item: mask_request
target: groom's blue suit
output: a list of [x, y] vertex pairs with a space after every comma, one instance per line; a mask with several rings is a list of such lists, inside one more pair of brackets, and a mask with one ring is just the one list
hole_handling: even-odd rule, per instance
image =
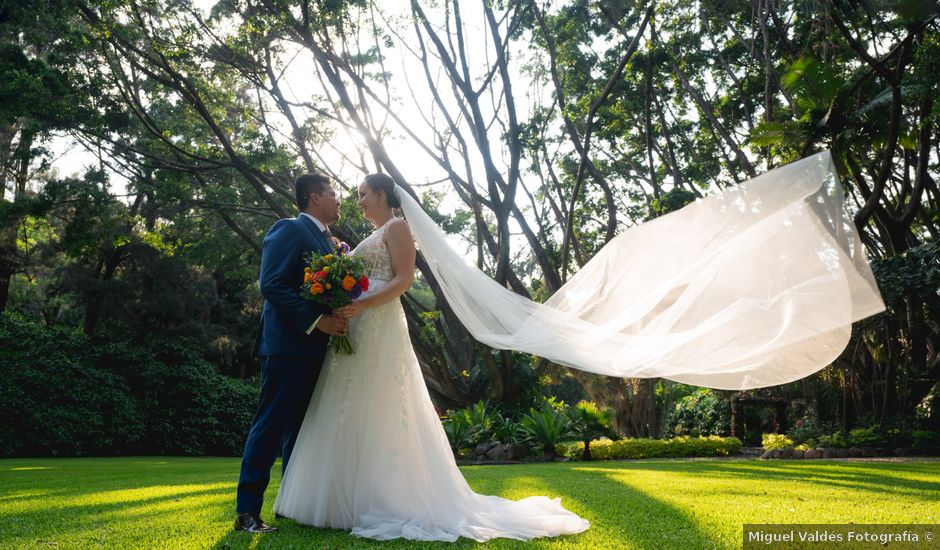
[[263, 498], [278, 451], [282, 454], [282, 467], [285, 472], [287, 464], [314, 389], [327, 348], [329, 336], [321, 331], [310, 329], [320, 316], [332, 312], [328, 307], [303, 299], [299, 294], [305, 267], [303, 259], [310, 251], [326, 254], [333, 250], [332, 244], [312, 220], [303, 215], [293, 219], [281, 219], [270, 228], [263, 242], [260, 282], [261, 292], [265, 299], [254, 354], [262, 358], [260, 400], [248, 436], [243, 456], [237, 494], [236, 512], [260, 514]]

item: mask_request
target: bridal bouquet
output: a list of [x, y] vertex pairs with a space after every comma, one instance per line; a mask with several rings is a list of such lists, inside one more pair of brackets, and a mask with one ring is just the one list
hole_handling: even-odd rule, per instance
[[[323, 255], [313, 252], [306, 259], [307, 265], [304, 269], [304, 282], [301, 288], [301, 295], [305, 298], [335, 309], [349, 304], [369, 288], [369, 283], [362, 260], [348, 254], [349, 246], [345, 243], [339, 243], [333, 253]], [[331, 345], [334, 352], [348, 354], [354, 353], [350, 340], [345, 336], [331, 336]]]

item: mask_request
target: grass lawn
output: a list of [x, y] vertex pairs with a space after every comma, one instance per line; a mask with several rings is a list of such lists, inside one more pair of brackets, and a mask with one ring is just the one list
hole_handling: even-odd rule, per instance
[[231, 531], [239, 459], [231, 458], [126, 457], [75, 459], [0, 459], [0, 548], [415, 548], [460, 548], [482, 546], [489, 548], [740, 548], [742, 523], [940, 523], [940, 462], [769, 461], [714, 459], [542, 464], [462, 467], [462, 471], [475, 491], [515, 498], [536, 494], [561, 497], [564, 506], [590, 520], [592, 527], [583, 534], [523, 543], [499, 538], [484, 545], [463, 538], [456, 544], [416, 544], [403, 540], [380, 543], [352, 537], [342, 531], [304, 527], [287, 520], [275, 520], [271, 508], [280, 475], [271, 482], [263, 516], [282, 529], [277, 535], [255, 536]]

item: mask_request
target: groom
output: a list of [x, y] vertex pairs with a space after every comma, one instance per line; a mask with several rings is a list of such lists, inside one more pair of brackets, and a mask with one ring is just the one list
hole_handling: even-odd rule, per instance
[[303, 299], [299, 294], [304, 275], [304, 258], [310, 251], [326, 255], [334, 250], [328, 226], [339, 220], [339, 203], [327, 177], [316, 174], [307, 174], [297, 178], [295, 195], [300, 214], [294, 219], [280, 219], [269, 230], [263, 242], [260, 278], [260, 290], [265, 299], [254, 354], [262, 359], [260, 400], [245, 445], [238, 486], [235, 529], [259, 534], [278, 530], [266, 525], [260, 516], [264, 492], [269, 482], [271, 469], [280, 449], [282, 456], [282, 472], [285, 471], [316, 383], [327, 348], [330, 335], [340, 335], [348, 332], [348, 320], [332, 315], [331, 308]]

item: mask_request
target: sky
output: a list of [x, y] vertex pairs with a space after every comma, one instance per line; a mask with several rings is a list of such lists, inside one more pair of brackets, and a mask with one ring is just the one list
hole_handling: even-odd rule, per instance
[[[410, 126], [427, 143], [431, 143], [431, 134], [421, 121], [429, 115], [433, 99], [428, 89], [420, 62], [408, 51], [414, 41], [414, 33], [410, 26], [403, 29], [402, 37], [412, 43], [405, 43], [393, 36], [394, 47], [386, 51], [386, 67], [393, 74], [391, 86], [395, 113], [406, 121], [417, 123]], [[402, 132], [393, 120], [388, 119], [392, 135], [382, 141], [395, 159], [408, 159], [400, 165], [409, 181], [418, 184], [441, 179], [443, 173], [437, 163], [428, 158], [427, 154]], [[344, 181], [354, 185], [362, 173], [343, 158], [343, 153], [354, 158], [366, 147], [362, 135], [335, 125], [335, 139], [317, 150], [332, 170], [341, 175]], [[287, 66], [281, 84], [288, 98], [296, 102], [309, 101], [311, 93], [321, 87], [314, 77], [313, 62], [309, 53], [301, 51]], [[87, 166], [97, 164], [97, 158], [68, 136], [60, 135], [53, 140], [52, 149], [57, 155], [54, 165], [63, 177], [83, 172]], [[481, 68], [476, 74], [482, 75], [482, 68], [486, 60], [482, 59], [483, 44], [490, 44], [488, 33], [484, 33], [483, 22], [467, 18], [465, 26], [472, 64], [478, 63]], [[403, 24], [402, 17], [410, 13], [407, 1], [383, 3], [384, 16], [397, 24]], [[514, 90], [520, 119], [526, 119], [530, 105], [527, 90]], [[516, 83], [529, 83], [521, 74], [517, 60], [513, 59], [510, 65]], [[195, 0], [196, 5], [206, 13], [215, 2], [211, 0]], [[124, 183], [118, 173], [113, 182], [117, 193], [122, 192]], [[295, 111], [301, 122], [309, 115], [298, 107]], [[477, 15], [478, 9], [465, 8], [468, 16]], [[443, 79], [443, 73], [438, 70], [434, 77]], [[476, 167], [474, 173], [482, 173], [482, 168]], [[428, 9], [429, 16], [434, 17], [434, 10]], [[493, 139], [498, 141], [498, 133], [494, 132]], [[379, 119], [386, 118], [377, 113]], [[473, 59], [474, 54], [481, 59]]]
[[[420, 60], [412, 53], [418, 49], [415, 34], [410, 22], [410, 9], [408, 1], [382, 2], [380, 16], [387, 22], [393, 47], [385, 50], [386, 70], [393, 74], [390, 85], [394, 111], [428, 145], [432, 145], [434, 134], [425, 121], [432, 120], [440, 126], [445, 122], [432, 110], [433, 101]], [[420, 189], [427, 185], [448, 192], [451, 183], [441, 183], [446, 173], [392, 120], [377, 109], [374, 113], [376, 119], [387, 118], [390, 135], [382, 142], [408, 181]], [[369, 159], [363, 135], [335, 123], [334, 138], [329, 143], [317, 148], [317, 152], [344, 186], [351, 190], [361, 181], [362, 172], [342, 157], [358, 158], [363, 151]], [[491, 38], [477, 4], [463, 6], [466, 41], [474, 80], [481, 81], [494, 58]], [[287, 98], [295, 102], [306, 102], [322, 87], [315, 76], [313, 57], [305, 50], [295, 56], [290, 51], [284, 58], [289, 60], [281, 84]], [[539, 103], [551, 92], [534, 84], [521, 70], [530, 53], [523, 48], [511, 52], [510, 65], [519, 120], [527, 120], [534, 99]], [[97, 157], [66, 135], [54, 138], [51, 149], [58, 155], [52, 166], [63, 176], [79, 174], [89, 166], [97, 166]], [[127, 181], [120, 173], [111, 173], [112, 193], [119, 196], [125, 194]], [[480, 158], [471, 158], [475, 180], [482, 184], [484, 172]], [[433, 23], [443, 24], [443, 12], [427, 7], [426, 12]], [[525, 253], [524, 239], [518, 235], [513, 238], [513, 253]], [[206, 15], [211, 8], [215, 0], [195, 0], [196, 6]], [[491, 143], [500, 144], [500, 126], [494, 123], [490, 133]], [[447, 198], [441, 206], [446, 209], [463, 207], [455, 198]], [[294, 114], [301, 123], [309, 115], [303, 108], [296, 108]], [[447, 80], [439, 66], [431, 75], [441, 83]], [[288, 135], [286, 120], [282, 119], [278, 126]], [[520, 192], [520, 205], [527, 204], [524, 193]], [[515, 235], [519, 228], [511, 221], [511, 230]], [[508, 162], [497, 161], [497, 165], [508, 167]], [[455, 169], [462, 174], [462, 160]], [[500, 147], [494, 147], [495, 155], [501, 155]], [[453, 107], [453, 97], [444, 99]], [[470, 243], [464, 242], [464, 248], [469, 251]], [[489, 101], [483, 101], [483, 107], [487, 109]]]

